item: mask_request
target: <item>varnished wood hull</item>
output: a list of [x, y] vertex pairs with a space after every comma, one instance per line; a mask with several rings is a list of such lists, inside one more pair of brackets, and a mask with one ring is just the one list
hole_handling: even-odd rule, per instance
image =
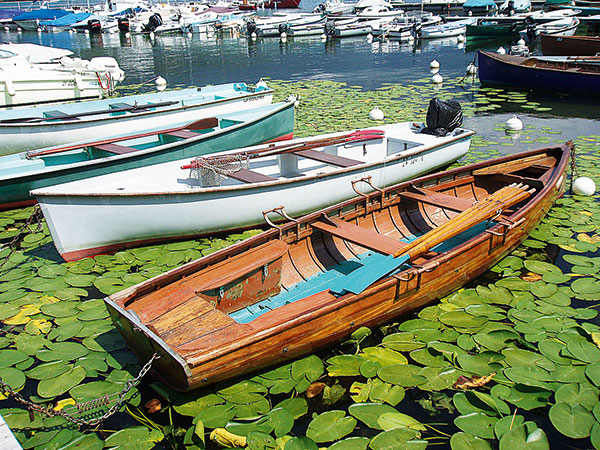
[[[346, 337], [361, 326], [375, 326], [430, 303], [479, 276], [520, 244], [535, 227], [565, 187], [570, 145], [528, 152], [424, 177], [386, 189], [384, 194], [376, 193], [336, 205], [250, 239], [149, 280], [105, 299], [113, 321], [130, 346], [144, 362], [156, 352], [162, 356], [153, 367], [167, 383], [179, 390], [186, 391], [313, 352]], [[202, 298], [209, 287], [214, 293], [215, 279], [223, 277], [225, 289], [220, 295], [225, 300], [238, 281], [231, 274], [233, 268], [239, 271], [241, 281], [262, 272], [264, 279], [279, 276], [282, 289], [289, 289], [306, 279], [313, 280], [341, 262], [350, 260], [367, 250], [354, 241], [326, 234], [318, 225], [324, 216], [358, 226], [367, 233], [378, 234], [383, 244], [436, 227], [454, 217], [465, 204], [481, 198], [514, 180], [519, 180], [537, 189], [532, 197], [503, 215], [495, 224], [444, 250], [411, 261], [411, 266], [393, 275], [381, 279], [359, 294], [332, 295], [327, 284], [301, 298], [240, 323], [230, 303], [225, 307], [217, 298], [216, 307]], [[431, 193], [425, 200], [417, 200], [414, 189]], [[248, 261], [256, 258], [260, 254], [262, 258], [254, 268]], [[280, 270], [269, 264], [280, 259], [282, 263]], [[364, 242], [374, 249], [375, 242]], [[444, 208], [438, 202], [449, 201]], [[244, 261], [244, 252], [251, 252]]]

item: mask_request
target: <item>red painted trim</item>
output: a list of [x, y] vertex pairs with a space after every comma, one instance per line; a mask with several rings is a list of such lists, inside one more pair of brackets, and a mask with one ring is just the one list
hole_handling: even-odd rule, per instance
[[0, 204], [0, 211], [3, 211], [13, 209], [22, 208], [34, 205], [37, 203], [37, 199], [30, 199], [32, 200], [27, 200], [18, 202], [10, 203]]
[[289, 132], [291, 133], [286, 134], [274, 139], [267, 141], [263, 142], [265, 143], [269, 143], [283, 141], [289, 140], [293, 139], [293, 132]]

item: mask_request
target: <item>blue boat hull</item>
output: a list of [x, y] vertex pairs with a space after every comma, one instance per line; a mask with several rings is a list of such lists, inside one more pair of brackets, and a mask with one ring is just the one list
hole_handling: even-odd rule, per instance
[[600, 73], [581, 73], [563, 70], [523, 66], [516, 63], [528, 59], [524, 57], [511, 57], [515, 62], [509, 62], [501, 59], [492, 53], [480, 51], [478, 55], [478, 70], [480, 81], [484, 85], [515, 87], [536, 90], [550, 90], [556, 92], [575, 93], [596, 95], [600, 94]]

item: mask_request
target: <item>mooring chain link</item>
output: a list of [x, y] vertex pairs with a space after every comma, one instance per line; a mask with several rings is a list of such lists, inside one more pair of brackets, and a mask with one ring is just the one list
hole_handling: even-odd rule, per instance
[[25, 233], [26, 230], [33, 224], [37, 224], [36, 232], [41, 230], [42, 226], [42, 220], [43, 216], [39, 205], [35, 205], [32, 213], [21, 226], [16, 234], [13, 238], [7, 245], [10, 250], [9, 254], [4, 257], [4, 261], [0, 265], [1, 268], [5, 264], [16, 250], [19, 241]]
[[[102, 422], [115, 413], [125, 400], [126, 396], [131, 389], [137, 385], [150, 369], [153, 362], [160, 357], [156, 352], [150, 359], [141, 369], [137, 376], [128, 380], [123, 389], [118, 395], [118, 399], [116, 403], [101, 416], [90, 420], [85, 420], [76, 417], [63, 410], [57, 410], [51, 407], [42, 406], [24, 398], [21, 394], [13, 390], [11, 386], [3, 382], [0, 376], [0, 389], [5, 396], [14, 398], [16, 401], [26, 406], [30, 413], [30, 419], [33, 420], [33, 412], [35, 411], [43, 414], [49, 417], [61, 416], [67, 420], [80, 426], [95, 426]], [[79, 413], [83, 413], [95, 408], [110, 404], [109, 396], [106, 395], [97, 399], [79, 404], [74, 405], [71, 409], [75, 410]]]
[[571, 172], [571, 186], [573, 182], [579, 175], [578, 174], [576, 163], [576, 148], [574, 144], [572, 147], [570, 166]]

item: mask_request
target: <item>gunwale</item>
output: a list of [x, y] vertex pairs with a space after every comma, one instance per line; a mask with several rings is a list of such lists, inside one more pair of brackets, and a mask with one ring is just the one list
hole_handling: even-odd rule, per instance
[[[335, 205], [269, 231], [163, 274], [106, 298], [105, 302], [118, 328], [136, 327], [145, 334], [151, 345], [139, 356], [150, 357], [149, 351], [162, 351], [165, 358], [157, 364], [161, 373], [168, 373], [164, 380], [179, 390], [189, 390], [233, 376], [293, 358], [322, 347], [351, 333], [354, 329], [379, 323], [424, 305], [481, 274], [523, 240], [563, 191], [566, 183], [566, 170], [571, 150], [570, 143], [555, 148], [534, 150], [493, 160], [495, 166], [541, 155], [552, 156], [556, 163], [546, 171], [543, 179], [532, 181], [539, 189], [525, 204], [504, 218], [510, 222], [496, 223], [486, 232], [479, 233], [445, 253], [440, 253], [400, 273], [381, 279], [359, 294], [345, 294], [337, 298], [325, 291], [292, 303], [271, 311], [246, 324], [236, 323], [216, 331], [201, 345], [184, 344], [175, 349], [125, 308], [143, 296], [150, 294], [171, 283], [185, 283], [193, 274], [243, 251], [279, 239], [292, 245], [314, 235], [311, 223], [319, 220], [323, 214], [334, 217], [346, 214], [345, 219], [362, 217], [384, 208], [388, 193], [389, 204], [406, 202], [392, 195], [412, 185], [446, 187], [458, 195], [460, 186], [470, 187], [476, 199], [487, 189], [474, 183], [484, 170], [491, 164], [487, 161], [423, 177], [386, 188], [383, 193], [376, 192]], [[419, 287], [428, 283], [446, 281], [445, 287], [415, 294], [408, 272], [418, 279]], [[456, 260], [462, 261], [461, 272], [447, 269]], [[474, 252], [482, 252], [489, 240], [487, 255], [472, 258]], [[494, 234], [504, 231], [503, 241], [499, 244]], [[435, 273], [438, 268], [446, 270], [443, 274]], [[136, 342], [128, 339], [129, 344], [135, 346]]]

